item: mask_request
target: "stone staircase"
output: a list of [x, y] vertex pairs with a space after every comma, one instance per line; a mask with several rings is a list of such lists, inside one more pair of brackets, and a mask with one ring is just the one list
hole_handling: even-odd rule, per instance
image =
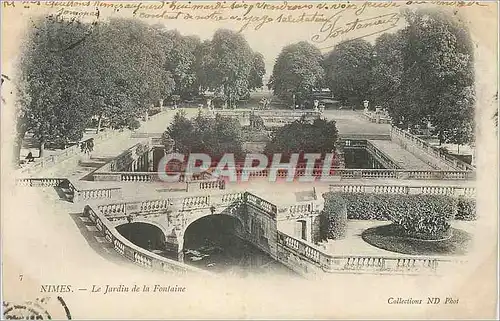
[[429, 165], [418, 158], [414, 155], [397, 144], [391, 141], [387, 140], [369, 140], [375, 147], [395, 161], [401, 168], [411, 170], [434, 170], [434, 168]]

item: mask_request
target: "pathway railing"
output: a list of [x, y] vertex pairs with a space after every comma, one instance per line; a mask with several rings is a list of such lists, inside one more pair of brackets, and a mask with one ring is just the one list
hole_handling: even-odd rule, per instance
[[278, 231], [278, 245], [290, 252], [304, 259], [325, 272], [330, 273], [356, 273], [411, 274], [419, 274], [423, 273], [434, 274], [438, 272], [438, 267], [445, 264], [453, 263], [453, 261], [439, 258], [421, 256], [403, 257], [374, 256], [370, 255], [332, 255], [325, 253], [315, 246], [305, 241], [294, 238], [282, 232]]
[[[330, 175], [332, 178], [343, 179], [383, 179], [406, 180], [475, 180], [475, 172], [456, 170], [447, 171], [443, 170], [416, 170], [394, 169], [354, 169], [336, 168], [332, 167], [330, 171], [326, 170], [326, 175]], [[294, 177], [298, 177], [307, 175], [311, 175], [318, 178], [323, 176], [323, 166], [314, 166], [311, 171], [306, 170], [305, 165], [291, 170], [295, 173]], [[271, 169], [269, 168], [254, 172], [249, 172], [249, 177], [253, 177], [257, 178], [268, 177]], [[286, 178], [289, 172], [284, 169], [278, 169], [275, 177], [282, 178]], [[235, 168], [236, 175], [239, 177], [243, 172], [243, 168]]]
[[474, 171], [475, 167], [464, 162], [448, 154], [441, 151], [427, 142], [409, 133], [394, 126], [391, 126], [391, 140], [395, 141], [402, 147], [409, 150], [408, 144], [414, 146], [420, 151], [437, 159], [451, 167], [459, 170], [468, 171]]
[[343, 184], [329, 185], [329, 190], [332, 192], [359, 193], [397, 194], [423, 194], [440, 195], [461, 196], [469, 198], [474, 198], [476, 193], [475, 187], [453, 186], [411, 186], [389, 185], [365, 185]]
[[318, 215], [320, 212], [323, 203], [322, 199], [317, 201], [302, 202], [288, 206], [278, 208], [277, 221], [281, 221], [301, 218], [306, 217], [312, 215]]
[[[103, 171], [101, 172], [94, 172], [92, 175], [95, 181], [108, 181], [131, 182], [162, 182], [162, 180], [158, 173], [159, 172], [119, 172]], [[208, 172], [201, 173], [196, 173], [189, 176], [189, 182], [196, 181], [194, 182], [208, 181], [212, 181], [213, 179], [207, 177], [211, 174]], [[179, 179], [175, 182], [186, 182], [187, 176], [186, 174], [181, 172], [179, 173], [167, 173], [168, 175], [179, 174]]]
[[335, 169], [335, 175], [341, 177], [341, 179], [372, 179], [376, 178], [385, 179], [408, 180], [475, 180], [475, 172], [458, 170], [444, 171], [446, 170], [415, 170], [393, 169]]
[[97, 209], [107, 218], [111, 220], [121, 219], [129, 215], [154, 215], [168, 212], [169, 211], [184, 211], [198, 209], [208, 209], [212, 206], [217, 207], [227, 205], [237, 201], [242, 201], [245, 193], [237, 192], [235, 193], [209, 195], [198, 195], [183, 197], [176, 197], [134, 201], [119, 201], [111, 203], [96, 205]]
[[368, 140], [367, 139], [366, 146], [366, 150], [381, 163], [382, 163], [384, 167], [391, 169], [401, 169], [401, 168], [395, 160], [384, 152], [375, 146]]
[[373, 123], [386, 124], [390, 124], [392, 120], [391, 119], [390, 117], [382, 114], [378, 114], [373, 112], [363, 112], [362, 114], [364, 118]]
[[74, 203], [84, 200], [97, 200], [117, 198], [121, 196], [121, 188], [117, 187], [109, 187], [86, 189], [79, 187], [69, 179], [65, 178], [21, 178], [16, 181], [18, 186], [41, 187], [57, 187], [67, 189], [67, 196], [68, 200]]
[[[34, 162], [26, 164], [21, 168], [18, 171], [23, 174], [33, 174], [43, 169], [49, 168], [73, 157], [82, 154], [79, 144], [77, 144], [62, 150], [56, 154], [52, 155], [45, 156], [41, 158], [37, 158]], [[94, 143], [98, 143], [113, 137], [117, 137], [123, 135], [128, 135], [131, 133], [127, 131], [120, 132], [120, 131], [107, 130], [101, 132], [95, 136], [84, 141], [87, 142], [92, 139], [94, 140]]]

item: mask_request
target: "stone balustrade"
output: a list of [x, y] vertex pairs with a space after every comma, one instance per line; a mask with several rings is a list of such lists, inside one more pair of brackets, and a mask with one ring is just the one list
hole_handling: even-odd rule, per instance
[[[35, 161], [31, 163], [25, 164], [22, 168], [18, 169], [18, 173], [31, 175], [43, 169], [49, 168], [64, 161], [74, 157], [82, 154], [79, 144], [69, 147], [62, 150], [56, 154], [47, 156], [40, 158], [35, 159]], [[109, 130], [111, 131], [103, 131], [93, 137], [94, 143], [98, 143], [113, 137], [116, 137], [126, 135], [130, 135], [130, 133], [125, 131], [123, 132]], [[91, 140], [93, 138], [90, 138], [83, 142]]]
[[475, 167], [464, 162], [448, 154], [441, 151], [427, 142], [405, 131], [391, 125], [391, 140], [397, 143], [402, 147], [412, 152], [413, 148], [417, 150], [413, 153], [418, 156], [418, 152], [424, 153], [419, 158], [428, 163], [431, 159], [423, 155], [428, 155], [434, 158], [438, 162], [443, 163], [451, 168], [464, 171], [474, 171]]
[[[140, 172], [142, 168], [148, 168], [148, 160], [145, 156], [152, 150], [150, 137], [129, 148], [96, 170], [93, 174], [94, 180], [111, 180], [118, 181], [118, 177], [112, 175], [119, 172], [128, 173], [124, 171]], [[139, 177], [138, 179], [143, 179], [143, 177]], [[135, 179], [134, 177], [129, 179]]]
[[392, 169], [335, 169], [335, 176], [338, 176], [342, 179], [372, 179], [376, 178], [385, 179], [412, 180], [475, 180], [475, 172], [456, 170], [449, 171], [437, 170], [414, 170]]
[[307, 217], [313, 215], [318, 215], [321, 209], [322, 209], [323, 201], [311, 201], [309, 202], [303, 202], [291, 205], [286, 207], [278, 208], [277, 222], [278, 221], [290, 220], [297, 219]]
[[182, 205], [182, 209], [185, 210], [190, 210], [210, 207], [211, 204], [210, 195], [206, 195], [204, 196], [195, 196], [187, 197], [183, 198]]
[[90, 189], [82, 190], [74, 190], [73, 202], [77, 202], [85, 200], [104, 199], [110, 199], [117, 198], [121, 197], [121, 188], [117, 187], [111, 187], [109, 188]]
[[372, 112], [366, 112], [366, 111], [362, 114], [364, 118], [373, 123], [384, 124], [391, 124], [392, 120], [389, 116]]
[[[159, 172], [109, 172], [103, 171], [99, 172], [95, 171], [92, 175], [95, 181], [110, 181], [133, 182], [141, 182], [145, 183], [154, 182], [160, 182], [162, 181], [158, 173]], [[207, 180], [212, 182], [213, 178], [206, 178], [212, 175], [208, 172], [200, 173], [196, 173], [190, 176], [189, 181], [186, 181], [187, 175], [181, 172], [179, 173], [166, 173], [169, 175], [179, 174], [178, 182], [198, 182]]]
[[121, 218], [125, 216], [131, 215], [135, 215], [141, 213], [145, 215], [152, 214], [164, 213], [169, 210], [173, 210], [179, 208], [179, 199], [169, 198], [171, 199], [159, 199], [139, 201], [125, 202], [106, 204], [97, 205], [97, 209], [108, 219], [116, 219]]
[[220, 195], [220, 204], [230, 204], [230, 203], [242, 201], [244, 198], [244, 193], [240, 192], [236, 193], [224, 194]]
[[[474, 180], [476, 176], [475, 172], [468, 171], [454, 170], [449, 171], [443, 170], [416, 170], [394, 169], [355, 169], [335, 168], [331, 167], [330, 175], [341, 180], [344, 179], [385, 179], [408, 180]], [[295, 174], [295, 177], [305, 176], [307, 173], [315, 177], [321, 177], [323, 172], [323, 166], [315, 166], [310, 170], [306, 170], [305, 165], [301, 165], [292, 170]], [[256, 172], [249, 172], [249, 178], [260, 178], [269, 177], [270, 167]], [[284, 169], [278, 169], [276, 176], [279, 178], [286, 178], [289, 172]], [[243, 168], [235, 168], [236, 175], [240, 177], [243, 172]]]
[[17, 186], [36, 187], [56, 187], [60, 186], [63, 182], [67, 180], [68, 179], [62, 178], [21, 178], [16, 181]]
[[120, 175], [120, 181], [125, 182], [157, 182], [161, 181], [159, 176], [157, 172], [121, 172]]
[[198, 209], [207, 209], [213, 206], [225, 206], [231, 203], [241, 201], [245, 198], [245, 193], [238, 192], [234, 193], [213, 195], [203, 195], [183, 197], [179, 197], [164, 199], [157, 199], [141, 201], [131, 201], [102, 204], [96, 205], [96, 208], [107, 218], [111, 220], [121, 219], [129, 215], [135, 215], [139, 214], [150, 215], [150, 214], [154, 215], [164, 213], [168, 211], [188, 211]]
[[367, 139], [366, 146], [366, 150], [376, 159], [386, 168], [391, 169], [401, 169], [401, 166], [399, 166], [398, 162], [384, 152], [379, 149], [372, 144], [373, 143], [368, 140]]
[[244, 200], [247, 205], [255, 206], [256, 207], [263, 210], [271, 216], [271, 217], [276, 218], [277, 214], [277, 206], [253, 194], [247, 192], [246, 191]]
[[201, 180], [201, 181], [196, 180], [187, 182], [187, 187], [188, 191], [192, 191], [211, 190], [222, 190], [226, 188], [226, 185], [224, 180], [216, 179], [209, 179], [205, 180]]
[[336, 184], [334, 185], [330, 185], [329, 190], [332, 192], [357, 193], [368, 193], [391, 194], [424, 194], [439, 195], [462, 196], [470, 198], [475, 198], [475, 187], [451, 186], [412, 186], [390, 185], [365, 185], [343, 184]]
[[69, 194], [67, 196], [74, 204], [83, 200], [97, 200], [119, 198], [121, 195], [121, 188], [117, 187], [109, 187], [89, 189], [85, 189], [75, 186], [77, 185], [70, 180], [65, 178], [23, 178], [17, 180], [17, 185], [21, 186], [38, 187], [58, 187], [67, 189]]
[[266, 117], [292, 117], [299, 118], [303, 116], [320, 117], [321, 113], [320, 111], [309, 110], [305, 111], [295, 110], [253, 110], [253, 111], [246, 109], [239, 109], [241, 110], [235, 109], [237, 110], [216, 110], [215, 112], [223, 116], [240, 117], [249, 117], [252, 112], [257, 116]]
[[95, 224], [97, 229], [106, 240], [108, 242], [113, 245], [115, 251], [135, 263], [143, 267], [150, 269], [158, 270], [170, 273], [186, 274], [193, 273], [208, 275], [212, 275], [212, 273], [160, 256], [154, 253], [150, 252], [135, 245], [120, 234], [108, 220], [97, 210], [88, 205], [84, 207], [83, 216], [88, 217], [91, 222]]
[[[417, 256], [411, 257], [362, 256], [356, 255], [344, 255], [338, 256], [325, 253], [317, 247], [302, 240], [297, 239], [282, 232], [278, 231], [278, 245], [290, 253], [297, 255], [304, 260], [319, 268], [325, 272], [334, 273], [350, 273], [354, 272], [361, 273], [377, 273], [400, 274], [418, 274], [423, 273], [436, 274], [439, 264], [451, 262], [450, 261], [438, 258]], [[283, 258], [279, 259], [284, 263]]]

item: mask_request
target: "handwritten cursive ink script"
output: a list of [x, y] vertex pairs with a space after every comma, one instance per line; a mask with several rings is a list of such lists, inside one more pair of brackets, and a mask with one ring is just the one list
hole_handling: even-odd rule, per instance
[[[324, 43], [337, 37], [351, 33], [355, 31], [361, 31], [362, 35], [356, 37], [356, 39], [383, 32], [396, 27], [401, 17], [398, 13], [392, 13], [362, 19], [358, 17], [345, 23], [342, 23], [342, 11], [340, 11], [324, 22], [318, 32], [310, 38], [312, 42], [319, 43]], [[331, 48], [332, 46], [323, 49]]]

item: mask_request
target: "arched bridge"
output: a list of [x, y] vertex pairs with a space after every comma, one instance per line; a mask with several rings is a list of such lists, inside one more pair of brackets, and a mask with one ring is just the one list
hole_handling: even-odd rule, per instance
[[115, 227], [141, 222], [155, 225], [165, 234], [166, 246], [177, 251], [181, 260], [184, 247], [185, 233], [189, 226], [201, 219], [210, 216], [224, 215], [233, 218], [239, 227], [233, 231], [238, 237], [248, 242], [272, 256], [276, 256], [277, 214], [277, 207], [261, 198], [248, 192], [227, 194], [194, 196], [182, 198], [160, 199], [154, 200], [97, 205], [96, 209]]

